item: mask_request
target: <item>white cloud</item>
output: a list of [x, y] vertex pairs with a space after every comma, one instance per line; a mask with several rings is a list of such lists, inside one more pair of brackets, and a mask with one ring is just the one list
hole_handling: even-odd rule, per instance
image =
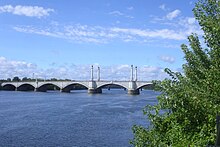
[[118, 33], [122, 33], [121, 34], [120, 36], [126, 35], [130, 34], [129, 35], [141, 37], [158, 38], [168, 39], [179, 40], [183, 40], [185, 39], [185, 35], [183, 34], [180, 33], [182, 32], [177, 32], [173, 30], [166, 29], [150, 30], [145, 30], [129, 28], [128, 29], [126, 28], [111, 28], [111, 31]]
[[164, 11], [167, 11], [168, 9], [165, 4], [163, 4], [158, 7]]
[[162, 17], [162, 18], [156, 16], [152, 16], [151, 15], [152, 19], [151, 23], [154, 23], [159, 24], [167, 28], [173, 28], [168, 30], [176, 31], [175, 32], [175, 33], [180, 35], [184, 38], [186, 39], [187, 37], [193, 33], [195, 33], [202, 37], [203, 33], [203, 32], [197, 21], [194, 17], [186, 17], [182, 16], [176, 19], [170, 20], [166, 17]]
[[181, 11], [177, 9], [171, 12], [166, 15], [167, 19], [172, 20], [178, 16], [181, 12]]
[[[50, 68], [44, 69], [39, 68], [36, 64], [31, 63], [23, 61], [11, 60], [8, 59], [4, 57], [0, 57], [0, 79], [12, 78], [15, 76], [17, 76], [21, 78], [26, 77], [32, 78], [34, 72], [35, 77], [44, 79], [45, 78], [49, 79], [51, 78], [79, 80], [89, 80], [90, 78], [90, 71], [91, 65], [81, 65], [69, 64], [59, 65], [55, 63], [52, 64]], [[130, 65], [125, 64], [123, 65], [103, 66], [99, 67], [101, 68], [101, 79], [104, 80], [130, 80]], [[140, 66], [142, 67], [138, 67], [138, 79], [148, 81], [158, 79], [162, 79], [166, 77], [167, 75], [163, 72], [163, 68], [159, 67], [149, 66]], [[94, 66], [94, 78], [96, 78], [96, 75], [98, 64], [93, 64]]]
[[3, 78], [9, 78], [13, 76], [26, 76], [24, 75], [29, 74], [35, 72], [37, 67], [35, 64], [29, 63], [22, 61], [17, 61], [9, 60], [4, 57], [0, 57], [0, 76], [1, 80]]
[[154, 29], [156, 30], [148, 29], [129, 28], [115, 27], [104, 27], [106, 28], [99, 26], [90, 26], [77, 24], [73, 25], [61, 25], [57, 24], [55, 25], [51, 25], [48, 27], [43, 27], [43, 28], [31, 26], [19, 26], [13, 27], [14, 30], [25, 33], [34, 34], [52, 37], [64, 39], [76, 42], [83, 43], [87, 42], [88, 43], [108, 43], [112, 41], [119, 40], [123, 41], [124, 42], [141, 42], [146, 43], [146, 40], [153, 39], [159, 39], [180, 40], [185, 40], [191, 31], [195, 30], [195, 28], [192, 28], [189, 24], [188, 28], [178, 28], [178, 30], [174, 29]]
[[190, 25], [195, 24], [196, 20], [194, 19], [196, 18], [188, 17], [186, 19], [189, 25], [190, 24], [192, 24]]
[[198, 23], [194, 17], [186, 17], [181, 19], [175, 24], [179, 27], [186, 28], [185, 31], [186, 34], [189, 35], [193, 33], [195, 33], [201, 36], [202, 34], [203, 36], [203, 32], [201, 28], [198, 24]]
[[[62, 28], [56, 28], [58, 29], [50, 28], [37, 28], [29, 26], [23, 27], [14, 27], [13, 29], [19, 32], [29, 33], [31, 34], [35, 34], [52, 37], [65, 39], [74, 41], [82, 43], [81, 42], [100, 43], [105, 43], [105, 40], [102, 39], [102, 36], [105, 35], [105, 32], [98, 31], [100, 29], [96, 28], [89, 28], [87, 26], [81, 26], [77, 25], [75, 26], [65, 26]], [[91, 29], [97, 29], [98, 32], [96, 32], [93, 30]], [[112, 35], [110, 34], [109, 34], [107, 35]], [[87, 31], [87, 27], [88, 29]]]
[[[149, 40], [155, 40], [159, 39], [168, 40], [186, 40], [188, 36], [192, 33], [196, 33], [201, 36], [203, 33], [194, 17], [183, 17], [183, 16], [179, 18], [171, 21], [166, 18], [156, 20], [153, 18], [155, 22], [153, 23], [161, 24], [166, 27], [159, 29], [150, 29], [146, 28], [144, 29], [136, 28], [114, 27], [91, 26], [78, 24], [67, 25], [63, 25], [58, 22], [51, 22], [47, 27], [31, 26], [17, 26], [13, 27], [14, 30], [25, 33], [41, 35], [51, 37], [59, 38], [79, 43], [96, 43], [98, 44], [103, 43], [107, 43], [118, 40], [125, 42], [135, 42], [149, 44]], [[114, 11], [110, 14], [125, 15], [118, 11]], [[170, 19], [177, 15], [175, 12]], [[121, 22], [120, 21], [116, 21], [116, 24]], [[174, 46], [168, 44], [165, 46]]]
[[167, 56], [163, 55], [165, 56], [160, 56], [160, 60], [161, 60], [168, 63], [174, 63], [175, 62], [175, 58], [170, 56]]
[[146, 78], [146, 79], [150, 79], [161, 80], [168, 77], [166, 73], [165, 73], [163, 68], [159, 67], [151, 66], [144, 66], [139, 69], [138, 70], [139, 80], [142, 80]]
[[107, 13], [114, 16], [121, 16], [132, 19], [133, 18], [135, 17], [128, 15], [127, 15], [119, 11], [114, 11]]
[[118, 20], [117, 19], [116, 24], [119, 24], [121, 22]]
[[133, 10], [135, 8], [131, 6], [132, 7], [127, 7], [127, 10]]
[[111, 15], [119, 16], [123, 16], [125, 14], [119, 11], [113, 11], [108, 13]]
[[15, 15], [22, 15], [30, 17], [35, 17], [40, 18], [45, 16], [49, 16], [50, 14], [48, 13], [53, 12], [54, 12], [54, 10], [49, 8], [46, 9], [42, 7], [36, 6], [26, 6], [18, 5], [13, 7], [12, 5], [3, 5], [5, 6], [0, 6], [0, 13], [11, 13]]

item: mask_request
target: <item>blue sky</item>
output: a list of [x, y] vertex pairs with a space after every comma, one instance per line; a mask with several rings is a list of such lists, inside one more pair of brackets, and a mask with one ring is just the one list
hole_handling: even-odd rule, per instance
[[22, 77], [26, 76], [30, 77], [34, 73], [39, 77], [49, 78], [54, 77], [60, 78], [83, 79], [89, 79], [90, 65], [101, 66], [102, 79], [125, 79], [129, 78], [129, 70], [131, 64], [138, 66], [139, 79], [143, 80], [164, 79], [163, 68], [168, 67], [174, 70], [179, 70], [184, 62], [183, 58], [183, 54], [179, 46], [183, 43], [187, 43], [187, 36], [193, 32], [201, 35], [202, 33], [198, 25], [193, 16], [192, 10], [196, 2], [189, 0], [184, 1], [162, 0], [148, 1], [150, 0], [78, 0], [70, 1], [56, 0], [56, 2], [49, 0], [33, 0], [29, 1], [19, 0], [0, 0], [0, 65], [0, 78], [12, 77], [15, 75]]

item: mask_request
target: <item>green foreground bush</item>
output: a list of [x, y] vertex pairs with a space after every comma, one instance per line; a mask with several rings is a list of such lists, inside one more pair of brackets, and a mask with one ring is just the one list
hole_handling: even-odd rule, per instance
[[188, 37], [190, 47], [183, 44], [181, 47], [185, 55], [186, 62], [183, 66], [183, 74], [166, 69], [165, 70], [171, 78], [160, 81], [155, 81], [156, 87], [162, 93], [158, 97], [158, 104], [154, 106], [147, 105], [144, 109], [144, 113], [150, 122], [150, 126], [146, 128], [142, 126], [133, 126], [134, 139], [130, 143], [137, 147], [152, 146], [178, 146], [203, 146], [215, 144], [216, 134], [216, 116], [220, 111], [220, 0], [201, 0], [196, 3], [196, 5], [193, 11], [196, 19], [204, 32], [203, 37], [207, 48], [202, 48], [200, 43], [199, 38], [196, 34], [193, 34]]

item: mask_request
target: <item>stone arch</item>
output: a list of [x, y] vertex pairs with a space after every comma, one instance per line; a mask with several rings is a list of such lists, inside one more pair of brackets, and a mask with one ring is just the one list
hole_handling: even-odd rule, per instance
[[11, 91], [15, 91], [16, 90], [16, 86], [12, 84], [6, 84], [2, 86], [3, 91], [4, 90]]
[[136, 88], [139, 89], [137, 90], [144, 88], [144, 87], [148, 87], [149, 86], [150, 87], [154, 84], [150, 83], [146, 83], [148, 84], [144, 84]]
[[87, 85], [85, 85], [81, 83], [72, 83], [67, 85], [60, 90], [63, 92], [70, 92], [72, 90], [79, 90], [88, 89]]
[[17, 90], [20, 91], [34, 91], [35, 89], [35, 87], [31, 84], [25, 83], [17, 87]]
[[116, 83], [108, 83], [100, 85], [97, 87], [97, 89], [101, 89], [106, 86], [110, 86], [112, 85], [115, 86], [113, 85], [118, 86], [122, 88], [127, 90], [127, 86], [126, 88], [124, 85]]
[[[62, 88], [60, 86], [53, 83], [47, 83], [43, 84], [36, 89], [36, 91], [46, 92], [47, 90], [59, 90]], [[55, 88], [56, 88], [57, 89], [55, 89]]]

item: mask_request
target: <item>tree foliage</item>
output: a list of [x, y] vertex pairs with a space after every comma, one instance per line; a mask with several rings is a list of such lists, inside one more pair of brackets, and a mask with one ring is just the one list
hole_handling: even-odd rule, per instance
[[220, 0], [201, 0], [196, 3], [195, 9], [193, 9], [195, 17], [198, 21], [201, 28], [204, 32], [204, 38], [207, 48], [202, 48], [199, 39], [199, 37], [195, 34], [188, 36], [189, 46], [183, 44], [181, 47], [185, 55], [186, 62], [183, 66], [183, 74], [166, 69], [165, 70], [171, 78], [155, 82], [158, 89], [161, 93], [158, 97], [158, 104], [154, 106], [148, 105], [144, 108], [144, 112], [150, 122], [150, 126], [146, 128], [142, 126], [133, 126], [134, 139], [130, 142], [135, 146], [139, 147], [148, 146], [203, 146], [215, 143], [216, 133], [216, 115], [220, 113]]
[[17, 82], [21, 81], [21, 79], [17, 76], [15, 76], [12, 80], [12, 81]]

